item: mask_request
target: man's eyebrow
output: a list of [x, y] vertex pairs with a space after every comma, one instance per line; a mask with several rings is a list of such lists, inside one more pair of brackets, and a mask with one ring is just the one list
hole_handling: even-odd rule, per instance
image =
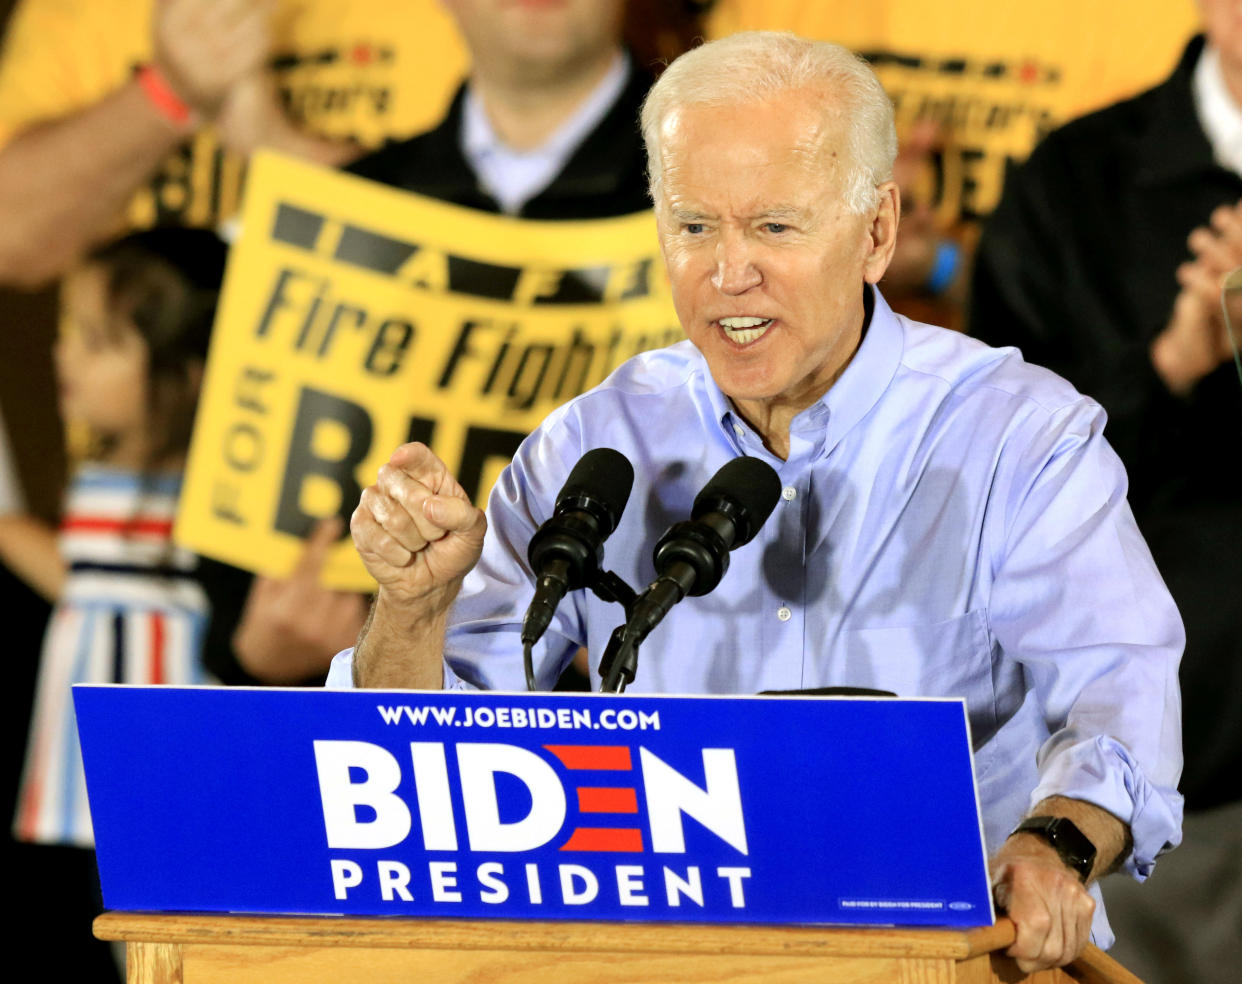
[[[768, 208], [751, 216], [752, 220], [760, 221], [771, 220], [796, 219], [805, 216], [805, 210], [793, 205], [779, 205]], [[696, 208], [689, 206], [672, 206], [669, 210], [672, 217], [679, 222], [699, 222], [713, 219], [715, 216]]]
[[783, 219], [799, 218], [804, 215], [804, 210], [792, 205], [778, 205], [764, 210], [754, 217], [760, 220]]
[[712, 217], [700, 210], [687, 206], [674, 206], [670, 208], [670, 213], [675, 220], [682, 222], [693, 222], [706, 220]]

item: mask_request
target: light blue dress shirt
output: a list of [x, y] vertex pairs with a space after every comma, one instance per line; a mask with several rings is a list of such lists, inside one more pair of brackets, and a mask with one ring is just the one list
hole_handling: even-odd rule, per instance
[[[793, 420], [788, 461], [773, 456], [716, 386], [700, 353], [688, 342], [633, 358], [600, 386], [555, 411], [524, 444], [492, 492], [484, 556], [462, 586], [446, 641], [445, 686], [524, 690], [519, 630], [533, 587], [525, 550], [577, 459], [590, 448], [610, 446], [630, 457], [637, 477], [624, 515], [605, 547], [605, 565], [639, 590], [655, 576], [650, 550], [669, 525], [687, 517], [696, 492], [731, 457], [752, 454], [776, 468], [784, 490], [776, 510], [752, 542], [733, 552], [729, 571], [712, 594], [682, 601], [642, 644], [632, 693], [740, 693], [844, 685], [889, 689], [902, 696], [964, 696], [967, 701], [987, 846], [993, 853], [1032, 804], [1058, 794], [1096, 803], [1130, 825], [1135, 847], [1125, 867], [1143, 879], [1161, 850], [1180, 841], [1180, 700], [1176, 673], [1184, 639], [1181, 621], [1128, 509], [1124, 468], [1102, 436], [1105, 412], [1059, 377], [1023, 362], [1019, 354], [895, 315], [876, 291], [873, 315], [860, 348], [831, 390]], [[549, 689], [578, 646], [588, 647], [594, 672], [623, 610], [582, 590], [566, 597], [536, 654], [538, 680]], [[350, 684], [348, 653], [335, 662], [328, 686]], [[1111, 943], [1101, 904], [1093, 933], [1098, 944]]]

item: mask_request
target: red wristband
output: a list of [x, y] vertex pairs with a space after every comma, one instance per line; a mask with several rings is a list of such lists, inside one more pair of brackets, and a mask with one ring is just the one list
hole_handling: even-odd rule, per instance
[[149, 102], [165, 119], [179, 127], [195, 126], [198, 121], [198, 115], [191, 106], [184, 102], [171, 86], [162, 72], [154, 65], [147, 63], [138, 67], [135, 74], [138, 81]]

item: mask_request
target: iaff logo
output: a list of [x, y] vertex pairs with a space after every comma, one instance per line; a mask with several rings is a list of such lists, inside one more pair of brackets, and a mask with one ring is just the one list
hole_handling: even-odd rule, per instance
[[[385, 747], [362, 741], [320, 740], [313, 744], [328, 847], [334, 850], [388, 850], [415, 838], [424, 851], [517, 855], [507, 874], [504, 861], [488, 861], [475, 867], [479, 902], [507, 902], [515, 889], [532, 905], [544, 904], [544, 880], [558, 882], [561, 904], [584, 905], [601, 898], [601, 880], [616, 881], [614, 902], [624, 905], [650, 905], [646, 878], [662, 881], [664, 901], [674, 908], [686, 900], [705, 906], [704, 877], [699, 865], [616, 865], [602, 872], [599, 855], [686, 855], [685, 817], [690, 817], [739, 856], [749, 854], [735, 756], [731, 748], [702, 748], [702, 785], [681, 773], [648, 749], [617, 745], [543, 745], [538, 751], [505, 743], [409, 742], [413, 797], [403, 798], [403, 765]], [[335, 859], [331, 863], [335, 898], [346, 899], [353, 888], [377, 890], [384, 901], [415, 901], [414, 873], [403, 861], [378, 860], [373, 882], [356, 860]], [[431, 902], [461, 902], [469, 886], [457, 880], [470, 874], [448, 860], [428, 862], [424, 884]], [[748, 867], [718, 866], [706, 884], [728, 891], [730, 907], [744, 908], [743, 880], [751, 875]], [[574, 854], [587, 863], [557, 863], [554, 874], [536, 860], [560, 857], [559, 851]], [[457, 766], [451, 778], [449, 753]]]

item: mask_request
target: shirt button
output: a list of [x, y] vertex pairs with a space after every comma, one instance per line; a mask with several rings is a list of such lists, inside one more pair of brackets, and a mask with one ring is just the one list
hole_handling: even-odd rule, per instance
[[738, 438], [742, 438], [745, 434], [745, 430], [741, 425], [735, 424], [733, 428], [735, 434]]
[[782, 496], [784, 500], [791, 501], [795, 499], [797, 494], [796, 489], [792, 487], [785, 487], [782, 491]]
[[780, 621], [785, 622], [789, 621], [792, 617], [792, 612], [790, 608], [785, 606], [778, 609], [777, 616]]

